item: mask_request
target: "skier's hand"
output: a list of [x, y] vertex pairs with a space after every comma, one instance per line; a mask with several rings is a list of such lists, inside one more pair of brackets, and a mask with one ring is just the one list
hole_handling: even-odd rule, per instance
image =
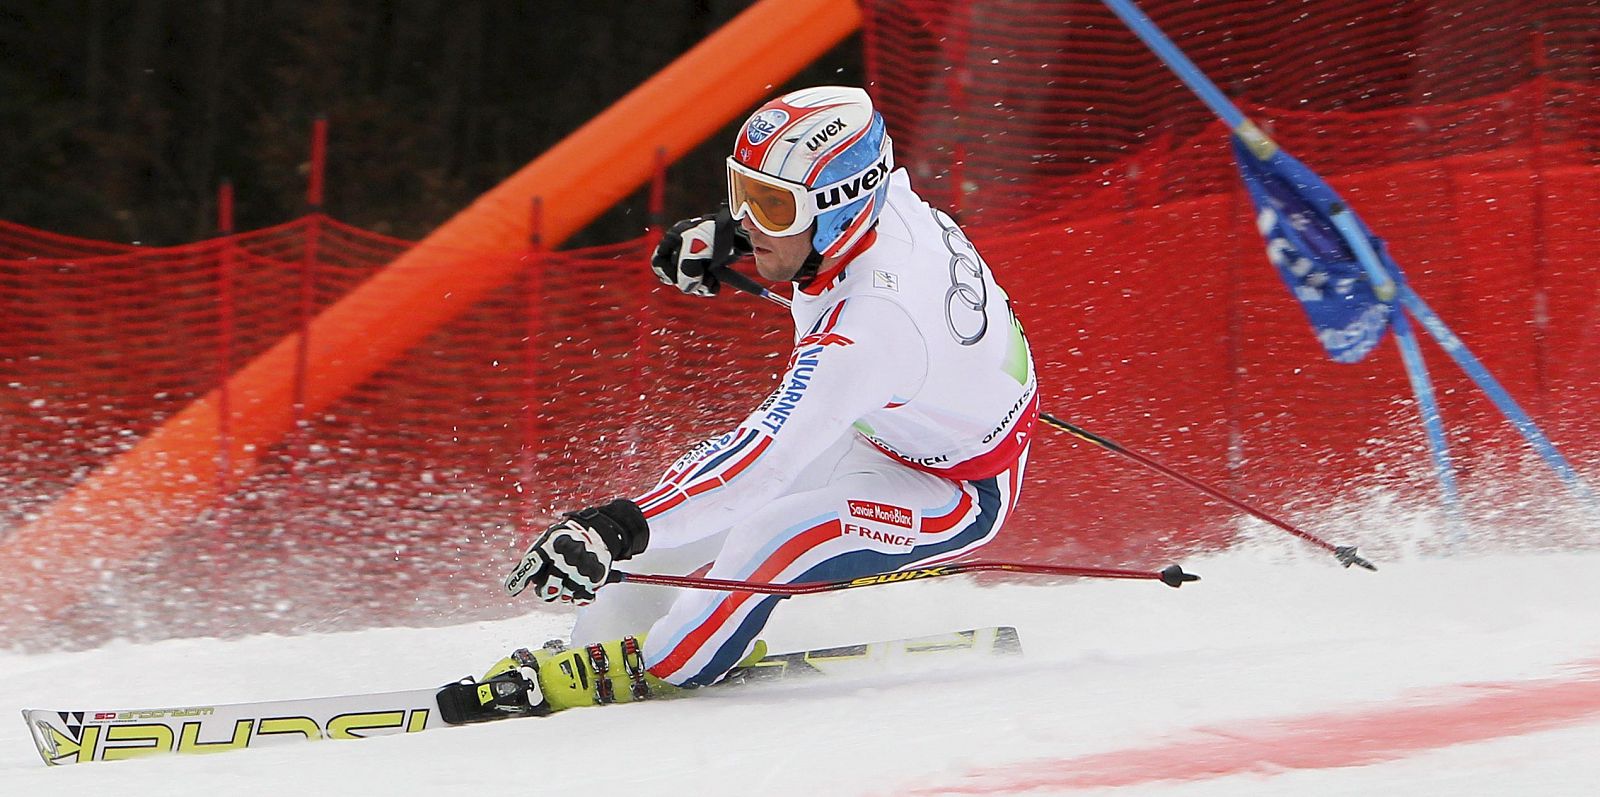
[[648, 524], [637, 505], [625, 499], [617, 499], [607, 504], [565, 514], [565, 518], [542, 533], [530, 546], [503, 584], [515, 596], [531, 586], [536, 596], [547, 602], [568, 602], [584, 605], [592, 601], [597, 590], [605, 584], [613, 562], [627, 559], [644, 550], [648, 542]]
[[714, 214], [679, 221], [664, 233], [652, 257], [651, 264], [653, 272], [663, 284], [673, 285], [686, 294], [708, 297], [716, 294], [720, 286], [714, 271], [753, 251], [748, 236], [724, 206]]

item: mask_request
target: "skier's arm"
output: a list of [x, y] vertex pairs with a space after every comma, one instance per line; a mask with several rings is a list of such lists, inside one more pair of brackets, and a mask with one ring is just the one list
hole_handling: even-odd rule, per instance
[[654, 489], [635, 498], [649, 522], [652, 544], [673, 546], [721, 530], [781, 494], [803, 468], [849, 431], [853, 423], [871, 411], [911, 398], [926, 374], [926, 351], [910, 318], [894, 303], [872, 297], [853, 297], [826, 312], [815, 333], [801, 337], [776, 390], [733, 431], [696, 447], [671, 466]]

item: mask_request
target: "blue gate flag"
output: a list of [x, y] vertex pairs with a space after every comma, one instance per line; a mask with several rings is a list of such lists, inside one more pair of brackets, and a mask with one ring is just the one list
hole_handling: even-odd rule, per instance
[[[1343, 363], [1357, 363], [1378, 346], [1388, 328], [1394, 305], [1379, 298], [1365, 268], [1332, 220], [1335, 213], [1343, 212], [1343, 200], [1304, 164], [1277, 147], [1265, 158], [1260, 158], [1236, 133], [1231, 138], [1241, 177], [1256, 209], [1257, 228], [1267, 243], [1268, 258], [1305, 311], [1318, 339], [1333, 360]], [[1353, 214], [1343, 213], [1358, 225], [1360, 235], [1372, 243], [1375, 253], [1392, 280], [1398, 281], [1398, 270], [1381, 243]]]

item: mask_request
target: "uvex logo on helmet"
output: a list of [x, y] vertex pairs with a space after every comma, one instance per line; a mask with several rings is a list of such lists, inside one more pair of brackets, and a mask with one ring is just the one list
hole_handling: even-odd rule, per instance
[[756, 115], [748, 122], [746, 130], [746, 139], [753, 145], [759, 145], [773, 134], [789, 121], [789, 114], [784, 110], [777, 108], [771, 108]]
[[811, 136], [806, 142], [808, 151], [814, 152], [831, 138], [849, 127], [842, 118], [837, 118]]
[[815, 193], [817, 210], [822, 211], [845, 204], [873, 191], [888, 177], [890, 168], [889, 156], [885, 156], [873, 167], [844, 182], [823, 188]]

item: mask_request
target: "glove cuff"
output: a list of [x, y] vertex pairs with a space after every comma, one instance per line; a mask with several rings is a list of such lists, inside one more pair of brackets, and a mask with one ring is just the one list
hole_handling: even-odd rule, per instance
[[606, 544], [614, 561], [626, 560], [646, 549], [649, 538], [648, 523], [638, 505], [627, 499], [616, 499], [606, 504], [564, 514], [596, 531]]

